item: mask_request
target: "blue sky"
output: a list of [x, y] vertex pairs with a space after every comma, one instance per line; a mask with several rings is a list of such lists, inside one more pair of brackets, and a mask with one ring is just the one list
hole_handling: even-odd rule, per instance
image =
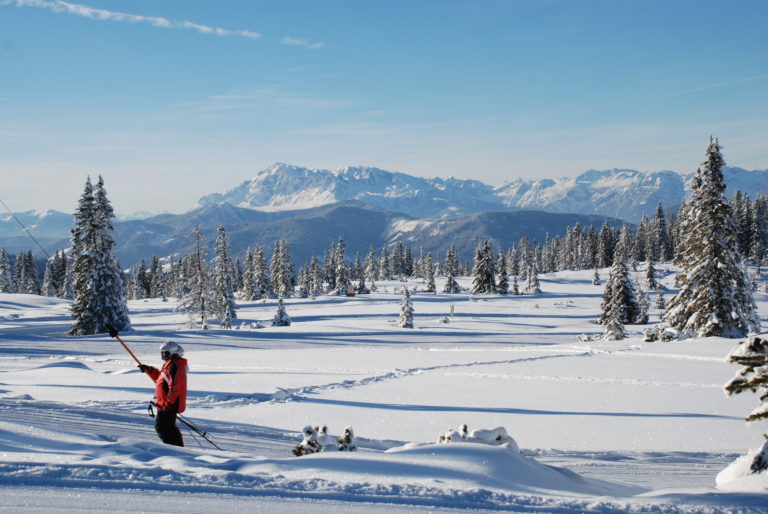
[[115, 210], [124, 214], [140, 210], [184, 212], [204, 194], [230, 189], [276, 161], [321, 169], [363, 164], [420, 176], [450, 176], [479, 179], [494, 185], [511, 179], [573, 176], [588, 169], [625, 168], [692, 172], [701, 161], [710, 133], [720, 138], [728, 164], [751, 169], [768, 169], [768, 1], [409, 0], [304, 1], [94, 0], [0, 0], [0, 197], [15, 210], [51, 208], [71, 213], [87, 176], [103, 175]]

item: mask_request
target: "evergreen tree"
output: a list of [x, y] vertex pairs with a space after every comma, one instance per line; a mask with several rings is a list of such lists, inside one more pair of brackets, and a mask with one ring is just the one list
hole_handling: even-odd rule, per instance
[[530, 294], [537, 294], [542, 292], [540, 287], [540, 283], [538, 277], [538, 272], [536, 266], [534, 262], [528, 262], [526, 268], [526, 284], [523, 290], [523, 293]]
[[427, 292], [436, 293], [435, 277], [433, 257], [430, 251], [426, 258], [424, 268], [426, 269], [427, 283], [425, 290]]
[[311, 287], [311, 281], [310, 276], [309, 269], [307, 265], [303, 265], [300, 269], [299, 274], [299, 285], [298, 296], [301, 298], [308, 298], [310, 293]]
[[668, 232], [666, 217], [662, 205], [660, 202], [657, 206], [656, 216], [654, 226], [656, 245], [658, 253], [655, 257], [658, 260], [662, 262], [667, 262], [673, 259], [674, 256], [671, 243]]
[[516, 275], [513, 275], [513, 279], [511, 288], [510, 289], [510, 294], [516, 296], [521, 294], [519, 290], [518, 280]]
[[[746, 417], [746, 421], [768, 420], [768, 341], [759, 337], [753, 337], [740, 343], [729, 355], [729, 361], [743, 366], [734, 378], [725, 385], [725, 392], [729, 395], [739, 394], [746, 391], [750, 391], [758, 394], [761, 405], [755, 409]], [[768, 432], [764, 436], [765, 440], [760, 451], [756, 454], [750, 467], [751, 473], [759, 473], [768, 470]]]
[[743, 337], [750, 332], [759, 330], [759, 321], [748, 278], [741, 264], [741, 258], [732, 236], [737, 232], [729, 206], [725, 199], [725, 184], [722, 173], [724, 162], [718, 142], [710, 139], [705, 161], [694, 177], [690, 202], [682, 220], [680, 247], [677, 262], [682, 270], [677, 278], [681, 289], [669, 302], [664, 318], [672, 327], [682, 331], [694, 332], [701, 336]]
[[444, 267], [444, 271], [447, 278], [443, 291], [447, 293], [456, 293], [460, 292], [460, 288], [454, 277], [459, 273], [459, 263], [456, 254], [455, 247], [452, 245], [449, 249], [446, 255]]
[[659, 285], [656, 279], [656, 271], [652, 260], [649, 260], [647, 268], [645, 278], [645, 285], [650, 289], [655, 290], [659, 288]]
[[258, 291], [258, 298], [269, 298], [273, 296], [269, 274], [267, 267], [263, 249], [257, 245], [253, 252], [253, 271], [255, 282], [255, 287], [254, 292]]
[[508, 276], [506, 270], [506, 260], [505, 256], [503, 252], [499, 251], [497, 260], [496, 265], [496, 270], [498, 274], [498, 281], [496, 285], [496, 289], [499, 294], [504, 295], [509, 294], [509, 285]]
[[636, 293], [639, 309], [636, 317], [633, 323], [640, 325], [644, 325], [648, 324], [649, 318], [649, 313], [650, 305], [648, 297], [643, 288], [638, 285]]
[[635, 322], [640, 312], [640, 306], [635, 296], [634, 287], [627, 268], [623, 260], [617, 255], [611, 268], [608, 279], [605, 286], [601, 308], [601, 313], [598, 320], [599, 323], [607, 325], [611, 320], [611, 316], [618, 315], [618, 321], [623, 325]]
[[378, 261], [375, 254], [375, 249], [373, 245], [371, 245], [370, 249], [365, 259], [364, 264], [364, 270], [365, 278], [372, 281], [378, 278]]
[[292, 286], [294, 279], [290, 252], [287, 240], [280, 240], [276, 242], [270, 265], [270, 277], [273, 290], [276, 295], [282, 298], [292, 296]]
[[496, 292], [494, 251], [489, 241], [486, 240], [477, 244], [475, 252], [473, 271], [473, 294], [491, 294]]
[[323, 293], [323, 275], [319, 260], [314, 255], [311, 259], [309, 272], [310, 278], [310, 283], [309, 294], [314, 297]]
[[46, 264], [42, 288], [41, 292], [44, 296], [53, 297], [57, 296], [57, 290], [55, 286], [54, 281], [53, 261], [49, 260]]
[[13, 293], [15, 290], [13, 277], [8, 254], [4, 248], [0, 247], [0, 293]]
[[414, 328], [413, 317], [413, 313], [414, 311], [412, 303], [410, 294], [407, 288], [404, 288], [404, 295], [401, 301], [401, 309], [399, 321], [399, 326], [405, 328]]
[[666, 302], [664, 294], [664, 290], [663, 287], [659, 286], [656, 290], [657, 295], [656, 298], [656, 308], [663, 310], [666, 309]]
[[273, 326], [290, 326], [291, 320], [285, 309], [282, 297], [277, 302], [277, 310], [271, 324]]
[[206, 258], [205, 239], [198, 224], [190, 234], [192, 238], [192, 253], [187, 256], [187, 281], [184, 296], [180, 298], [179, 307], [182, 311], [186, 312], [191, 322], [199, 319], [201, 328], [208, 329], [207, 320], [213, 315], [215, 299], [214, 287], [210, 275]]
[[234, 280], [233, 265], [230, 254], [229, 244], [225, 228], [221, 225], [218, 229], [218, 234], [215, 245], [213, 277], [214, 285], [214, 299], [212, 312], [220, 321], [221, 328], [231, 328], [232, 320], [237, 319], [236, 310], [236, 305], [234, 291]]
[[70, 335], [87, 335], [105, 333], [112, 329], [120, 331], [130, 329], [130, 324], [125, 296], [123, 278], [116, 260], [112, 254], [115, 242], [112, 236], [114, 212], [107, 198], [102, 177], [100, 177], [95, 189], [88, 178], [75, 213], [75, 227], [72, 231], [71, 249], [74, 260], [73, 279], [73, 288], [74, 300], [71, 307], [73, 321], [70, 331]]
[[[605, 327], [604, 332], [604, 340], [620, 340], [625, 338], [624, 326], [622, 322], [623, 315], [621, 302], [619, 297], [619, 290], [617, 289], [612, 292], [618, 297], [609, 301], [609, 309], [606, 313], [604, 323]], [[614, 264], [621, 261], [617, 260]]]
[[348, 293], [350, 281], [349, 279], [344, 255], [345, 251], [345, 243], [343, 238], [339, 238], [338, 244], [336, 245], [335, 252], [333, 256], [333, 264], [335, 272], [335, 282], [334, 286], [335, 294], [342, 296]]
[[378, 280], [382, 281], [391, 279], [390, 260], [388, 251], [386, 247], [383, 247], [381, 253], [379, 261], [379, 267]]
[[592, 283], [594, 285], [599, 285], [601, 284], [600, 277], [597, 267], [596, 269], [595, 267], [594, 271]]

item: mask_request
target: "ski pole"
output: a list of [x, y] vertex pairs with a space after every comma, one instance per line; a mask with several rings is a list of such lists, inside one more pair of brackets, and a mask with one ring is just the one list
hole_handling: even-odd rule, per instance
[[139, 366], [142, 364], [136, 356], [119, 336], [116, 330], [115, 329], [110, 327], [110, 335], [118, 340], [120, 343], [136, 362]]

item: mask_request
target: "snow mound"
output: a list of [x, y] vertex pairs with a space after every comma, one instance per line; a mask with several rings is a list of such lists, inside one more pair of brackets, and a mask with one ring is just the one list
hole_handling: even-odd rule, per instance
[[630, 496], [643, 491], [638, 487], [586, 478], [565, 468], [546, 465], [523, 455], [512, 448], [462, 442], [456, 442], [452, 444], [433, 444], [414, 447], [410, 445], [391, 449], [386, 452], [400, 467], [397, 473], [406, 476], [415, 475], [414, 470], [429, 467], [431, 479], [446, 481], [457, 479], [473, 481], [476, 486], [517, 492], [558, 494], [567, 493], [579, 495], [594, 495], [620, 497]]

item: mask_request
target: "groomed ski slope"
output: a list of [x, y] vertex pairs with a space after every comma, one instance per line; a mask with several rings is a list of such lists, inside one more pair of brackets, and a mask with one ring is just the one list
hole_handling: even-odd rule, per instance
[[[239, 303], [238, 330], [191, 330], [173, 302], [156, 299], [129, 302], [134, 330], [121, 336], [144, 363], [159, 365], [158, 346], [169, 338], [183, 345], [190, 363], [188, 415], [226, 451], [219, 451], [185, 432], [186, 448], [166, 447], [157, 438], [146, 410], [154, 388], [119, 344], [108, 336], [68, 337], [68, 301], [25, 295], [0, 294], [0, 511], [144, 511], [199, 512], [223, 511], [318, 512], [442, 511], [471, 509], [534, 512], [765, 512], [768, 505], [768, 478], [760, 475], [716, 484], [717, 474], [761, 442], [766, 426], [746, 425], [742, 418], [758, 404], [756, 396], [725, 397], [721, 388], [738, 370], [724, 359], [738, 341], [719, 338], [693, 339], [672, 343], [643, 343], [640, 326], [628, 326], [631, 338], [617, 342], [601, 341], [602, 327], [595, 324], [603, 286], [592, 286], [592, 271], [541, 275], [542, 294], [515, 297], [427, 294], [421, 281], [377, 283], [378, 291], [368, 296], [285, 300], [291, 327], [270, 327], [275, 300]], [[351, 425], [358, 437], [358, 452], [329, 451], [298, 458], [291, 455], [305, 425], [326, 425], [335, 436]], [[474, 443], [434, 444], [439, 436], [466, 423], [470, 430], [504, 427], [521, 449]], [[402, 286], [412, 289], [416, 329], [397, 327]], [[765, 324], [766, 294], [756, 293]], [[673, 276], [668, 272], [663, 280], [671, 289]]]

